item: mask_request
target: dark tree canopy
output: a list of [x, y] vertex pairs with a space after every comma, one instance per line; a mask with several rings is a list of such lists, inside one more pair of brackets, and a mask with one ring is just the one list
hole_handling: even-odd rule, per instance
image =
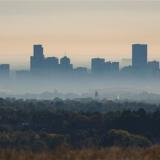
[[0, 148], [29, 148], [35, 150], [47, 148], [54, 148], [60, 145], [65, 145], [76, 148], [99, 147], [105, 147], [115, 145], [127, 147], [128, 146], [132, 146], [146, 147], [152, 144], [159, 143], [160, 139], [160, 115], [159, 106], [141, 103], [135, 103], [106, 101], [84, 100], [64, 100], [56, 99], [52, 101], [45, 100], [41, 101], [33, 100], [0, 99]]

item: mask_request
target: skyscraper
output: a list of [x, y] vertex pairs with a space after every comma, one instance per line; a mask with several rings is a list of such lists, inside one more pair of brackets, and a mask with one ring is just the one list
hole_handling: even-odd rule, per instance
[[45, 58], [45, 69], [47, 73], [57, 73], [59, 70], [59, 61], [57, 57], [49, 57]]
[[8, 79], [10, 74], [10, 65], [8, 64], [0, 64], [0, 79]]
[[103, 58], [92, 58], [91, 63], [91, 70], [93, 74], [97, 74], [104, 73], [106, 69], [105, 59]]
[[114, 62], [108, 61], [106, 62], [105, 63], [105, 71], [108, 75], [108, 73], [112, 73], [119, 72], [119, 62]]
[[68, 72], [73, 71], [73, 66], [70, 61], [70, 59], [66, 56], [65, 56], [61, 58], [60, 61], [60, 68], [62, 72], [67, 72], [70, 71]]
[[30, 66], [32, 74], [33, 73], [41, 73], [43, 71], [44, 67], [45, 60], [43, 52], [43, 48], [42, 45], [34, 45], [33, 48], [33, 56], [31, 56], [31, 62]]
[[34, 57], [37, 58], [44, 58], [43, 50], [43, 46], [39, 44], [37, 45], [33, 45], [33, 49]]
[[143, 70], [147, 68], [147, 44], [133, 44], [132, 47], [132, 67], [135, 69], [143, 69]]

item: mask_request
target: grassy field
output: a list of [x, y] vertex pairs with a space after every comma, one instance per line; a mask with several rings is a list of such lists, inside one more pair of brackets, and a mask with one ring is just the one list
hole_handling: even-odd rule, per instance
[[30, 151], [25, 151], [5, 150], [0, 150], [0, 160], [160, 160], [160, 146], [156, 145], [158, 146], [153, 146], [149, 148], [144, 149], [140, 148], [129, 148], [127, 149], [114, 147], [110, 148], [102, 149], [88, 149], [78, 150], [64, 149], [64, 148], [53, 151], [49, 151], [39, 152], [35, 153]]

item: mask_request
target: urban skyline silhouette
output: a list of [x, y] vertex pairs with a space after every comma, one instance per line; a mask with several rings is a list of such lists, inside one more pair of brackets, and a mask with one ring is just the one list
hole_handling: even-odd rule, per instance
[[[66, 74], [70, 74], [73, 72], [78, 75], [93, 74], [103, 74], [112, 73], [117, 74], [120, 72], [130, 73], [134, 73], [138, 72], [142, 74], [143, 73], [160, 74], [159, 62], [155, 60], [153, 61], [148, 61], [148, 53], [147, 44], [133, 44], [132, 47], [132, 61], [131, 65], [125, 66], [121, 68], [120, 67], [120, 62], [116, 61], [112, 62], [108, 60], [107, 62], [105, 58], [98, 57], [92, 58], [91, 59], [91, 69], [88, 68], [83, 66], [77, 67], [73, 67], [73, 65], [71, 62], [70, 58], [65, 55], [65, 56], [59, 59], [59, 58], [52, 56], [54, 57], [47, 57], [45, 56], [43, 46], [40, 44], [36, 44], [38, 45], [33, 45], [33, 56], [30, 57], [30, 68], [29, 72], [33, 75], [45, 73], [45, 72], [49, 74], [57, 74], [61, 73]], [[0, 73], [1, 77], [9, 75], [10, 69], [11, 71], [10, 64], [1, 64], [0, 67]], [[28, 71], [21, 70], [23, 71], [17, 71], [17, 75], [22, 75], [26, 73]]]

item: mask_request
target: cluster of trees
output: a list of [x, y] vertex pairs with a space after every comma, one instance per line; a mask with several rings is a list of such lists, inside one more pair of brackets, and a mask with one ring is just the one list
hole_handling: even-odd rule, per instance
[[65, 145], [76, 148], [99, 147], [113, 146], [113, 145], [126, 147], [131, 146], [147, 147], [160, 141], [160, 113], [159, 106], [140, 103], [127, 103], [129, 102], [120, 103], [108, 101], [103, 102], [99, 102], [91, 100], [88, 101], [84, 100], [64, 101], [60, 100], [46, 101], [26, 100], [4, 99], [0, 99], [0, 148], [33, 149], [33, 150], [50, 149], [57, 147], [61, 145]]
[[63, 100], [59, 98], [56, 98], [52, 100], [34, 100], [36, 99], [30, 100], [19, 99], [9, 98], [5, 98], [7, 99], [0, 98], [0, 108], [14, 107], [15, 111], [16, 109], [27, 110], [44, 110], [48, 109], [54, 111], [63, 111], [82, 112], [99, 112], [103, 113], [112, 111], [116, 111], [131, 110], [145, 109], [145, 111], [150, 112], [157, 111], [155, 110], [160, 109], [160, 104], [151, 104], [134, 102], [120, 101], [116, 101], [102, 100], [98, 101], [91, 98], [73, 99], [74, 100], [66, 99], [68, 100]]
[[47, 149], [45, 150], [56, 148], [56, 147], [61, 145], [65, 145], [66, 141], [65, 136], [57, 134], [50, 134], [43, 132], [38, 132], [38, 133], [31, 131], [14, 131], [12, 132], [0, 132], [0, 149], [11, 149], [26, 150], [30, 150], [37, 151]]

